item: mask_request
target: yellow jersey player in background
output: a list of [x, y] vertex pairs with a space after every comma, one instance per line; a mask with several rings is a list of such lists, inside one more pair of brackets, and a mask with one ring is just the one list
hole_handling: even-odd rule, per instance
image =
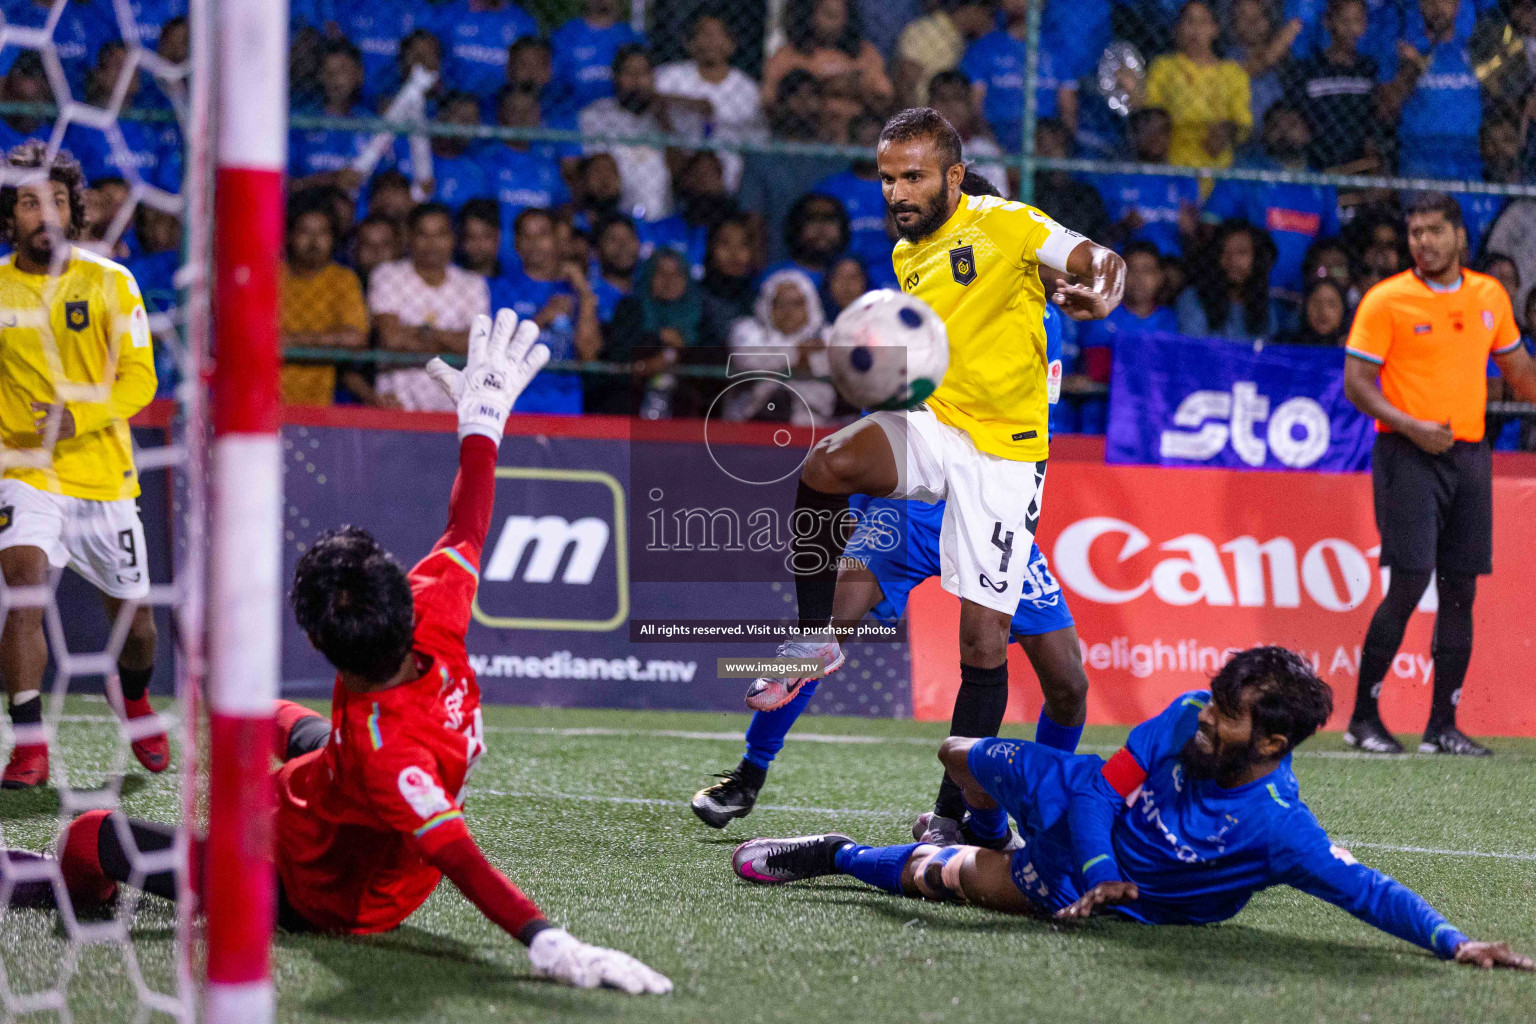
[[[6, 158], [12, 174], [23, 170], [19, 183], [0, 188], [0, 233], [15, 251], [0, 261], [0, 434], [6, 467], [0, 482], [0, 567], [8, 588], [47, 586], [51, 571], [71, 567], [100, 591], [111, 622], [131, 616], [117, 666], [133, 752], [146, 769], [159, 773], [168, 765], [169, 743], [145, 696], [155, 662], [156, 630], [151, 607], [139, 605], [150, 589], [144, 532], [135, 502], [140, 490], [127, 420], [152, 400], [157, 384], [147, 315], [137, 283], [124, 267], [70, 243], [83, 221], [83, 183], [79, 165], [62, 151], [50, 162], [43, 142], [29, 142], [15, 148]], [[37, 787], [48, 780], [48, 752], [41, 726], [41, 689], [48, 656], [42, 607], [11, 607], [0, 638], [0, 667], [8, 692], [16, 743], [0, 784], [7, 788]]]
[[[837, 639], [827, 633], [848, 521], [849, 494], [946, 502], [940, 536], [940, 585], [960, 598], [961, 681], [950, 734], [971, 737], [995, 736], [1006, 707], [1009, 621], [1019, 603], [1040, 511], [1048, 448], [1047, 364], [1043, 320], [1047, 298], [1038, 270], [1045, 265], [1076, 279], [1058, 286], [1051, 297], [1065, 314], [1079, 321], [1103, 318], [1120, 302], [1125, 263], [1111, 251], [1058, 224], [1036, 208], [994, 197], [964, 195], [961, 139], [947, 120], [930, 108], [902, 111], [886, 124], [878, 141], [877, 164], [888, 209], [900, 236], [892, 260], [903, 291], [926, 300], [947, 324], [950, 366], [938, 390], [914, 411], [879, 411], [818, 442], [802, 468], [793, 523], [816, 523], [813, 531], [797, 526], [791, 548], [801, 634], [780, 647], [780, 657], [820, 661], [821, 673], [755, 680], [746, 696], [749, 706], [766, 712], [790, 702], [806, 682], [839, 668], [844, 657]], [[946, 776], [921, 841], [946, 845], [960, 841], [965, 807], [959, 788]]]

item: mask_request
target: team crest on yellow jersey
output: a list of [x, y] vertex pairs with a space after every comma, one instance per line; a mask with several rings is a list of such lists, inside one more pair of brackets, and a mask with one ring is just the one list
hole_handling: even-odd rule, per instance
[[972, 245], [967, 244], [951, 249], [948, 254], [954, 280], [963, 287], [972, 283], [976, 278], [976, 268]]
[[66, 324], [71, 331], [81, 331], [89, 326], [89, 309], [87, 301], [65, 302]]

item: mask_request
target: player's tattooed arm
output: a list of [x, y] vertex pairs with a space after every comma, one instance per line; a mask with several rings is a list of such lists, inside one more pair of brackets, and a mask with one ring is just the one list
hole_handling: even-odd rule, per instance
[[1052, 298], [1065, 314], [1077, 321], [1103, 319], [1119, 305], [1124, 291], [1126, 269], [1124, 260], [1111, 250], [1085, 238], [1073, 250], [1067, 261], [1066, 271], [1075, 278], [1075, 283], [1062, 282], [1058, 285]]

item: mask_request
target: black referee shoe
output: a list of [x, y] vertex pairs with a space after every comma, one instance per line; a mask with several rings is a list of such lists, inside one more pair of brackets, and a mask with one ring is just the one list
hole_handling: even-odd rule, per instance
[[1419, 753], [1441, 753], [1462, 756], [1489, 757], [1493, 755], [1493, 751], [1467, 736], [1453, 725], [1427, 730], [1419, 746]]
[[1344, 742], [1348, 745], [1370, 753], [1387, 754], [1404, 754], [1404, 748], [1386, 728], [1378, 716], [1370, 719], [1352, 720], [1343, 735]]

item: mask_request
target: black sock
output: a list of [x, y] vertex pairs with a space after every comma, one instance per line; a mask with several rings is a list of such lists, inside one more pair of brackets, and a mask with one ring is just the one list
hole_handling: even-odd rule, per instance
[[133, 669], [120, 664], [117, 666], [122, 694], [125, 701], [134, 701], [144, 697], [153, 674], [153, 666], [143, 669]]
[[14, 697], [10, 698], [9, 711], [11, 721], [14, 726], [40, 725], [42, 721], [43, 700], [40, 692], [30, 700], [20, 705], [16, 705]]
[[1473, 622], [1473, 606], [1476, 588], [1476, 577], [1468, 574], [1442, 574], [1438, 583], [1439, 606], [1436, 619], [1432, 650], [1434, 673], [1431, 710], [1426, 733], [1432, 733], [1455, 724], [1455, 715], [1472, 650]]
[[[950, 735], [969, 737], [990, 737], [996, 735], [1003, 721], [1008, 694], [1007, 679], [1007, 662], [993, 668], [980, 668], [962, 663], [960, 688], [954, 705]], [[964, 816], [965, 806], [960, 788], [946, 773], [942, 778], [934, 810], [936, 814], [959, 821]]]
[[1430, 573], [1400, 572], [1394, 569], [1387, 592], [1372, 618], [1363, 646], [1360, 675], [1352, 721], [1374, 720], [1379, 717], [1378, 699], [1382, 683], [1400, 647], [1406, 627], [1430, 579]]
[[[128, 883], [132, 871], [129, 853], [123, 848], [117, 822], [124, 819], [120, 813], [115, 813], [102, 820], [97, 837], [98, 861], [104, 874], [115, 881]], [[140, 854], [165, 850], [175, 843], [175, 827], [129, 818], [127, 824], [135, 848]], [[172, 869], [145, 874], [139, 887], [145, 892], [175, 901], [177, 895], [176, 874]]]
[[830, 494], [814, 489], [802, 481], [798, 484], [795, 509], [791, 521], [791, 568], [794, 573], [799, 621], [801, 629], [824, 629], [832, 617], [837, 575], [837, 563], [851, 530], [848, 496]]
[[767, 769], [742, 758], [736, 770], [737, 774], [740, 780], [754, 789], [761, 789], [766, 779]]

